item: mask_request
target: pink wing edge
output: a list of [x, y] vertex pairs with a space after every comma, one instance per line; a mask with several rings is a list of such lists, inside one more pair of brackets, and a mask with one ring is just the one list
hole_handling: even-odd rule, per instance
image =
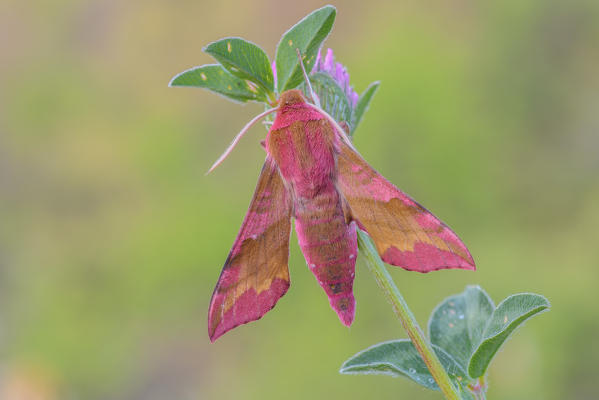
[[[288, 194], [273, 160], [267, 157], [263, 167], [250, 205], [238, 234], [219, 277], [210, 302], [208, 317], [208, 325], [209, 339], [213, 342], [228, 331], [236, 327], [259, 319], [274, 307], [278, 301], [287, 291], [290, 286], [287, 268], [287, 280], [276, 278], [272, 280], [269, 288], [258, 293], [250, 282], [246, 282], [246, 288], [240, 292], [236, 289], [233, 295], [227, 291], [220, 292], [219, 289], [236, 284], [243, 265], [233, 265], [234, 259], [242, 254], [244, 245], [249, 241], [258, 242], [265, 238], [261, 237], [272, 223], [274, 218], [287, 215], [287, 233], [285, 237], [286, 242], [281, 244], [286, 248], [288, 258], [291, 217], [291, 206], [289, 201]], [[233, 304], [227, 312], [222, 312], [222, 308], [229, 295], [234, 296]], [[259, 213], [253, 208], [257, 206], [268, 211]], [[220, 312], [220, 319], [214, 324], [214, 316]], [[261, 189], [261, 183], [262, 179], [268, 179], [266, 185]]]
[[[351, 164], [348, 171], [340, 171], [339, 178], [343, 194], [360, 192], [346, 181], [352, 181], [353, 177], [344, 176], [342, 172], [358, 175], [371, 172], [372, 176], [365, 188], [369, 196], [375, 200], [375, 204], [379, 202], [388, 203], [393, 199], [397, 199], [406, 206], [419, 209], [419, 213], [415, 219], [418, 226], [411, 226], [414, 231], [419, 230], [430, 238], [435, 236], [443, 241], [450, 251], [440, 249], [430, 244], [419, 241], [414, 244], [413, 251], [402, 251], [394, 246], [387, 249], [384, 254], [380, 254], [382, 260], [387, 263], [411, 271], [425, 273], [437, 270], [458, 268], [468, 270], [476, 270], [475, 263], [468, 249], [458, 236], [444, 223], [425, 208], [395, 186], [368, 164], [359, 153], [345, 144], [341, 143], [342, 151], [349, 151], [358, 158], [363, 165], [346, 160]], [[355, 220], [359, 228], [368, 233], [358, 216]], [[457, 251], [463, 253], [463, 255], [456, 254], [452, 247]], [[424, 230], [433, 230], [433, 233], [428, 233]]]

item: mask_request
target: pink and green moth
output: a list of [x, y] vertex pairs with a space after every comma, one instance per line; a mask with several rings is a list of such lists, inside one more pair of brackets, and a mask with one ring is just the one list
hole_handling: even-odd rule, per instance
[[300, 90], [289, 90], [281, 94], [276, 107], [254, 118], [240, 133], [211, 170], [227, 156], [242, 135], [259, 119], [269, 113], [276, 112], [276, 116], [264, 142], [266, 157], [251, 204], [219, 278], [210, 303], [208, 322], [209, 336], [212, 342], [234, 327], [259, 319], [268, 312], [287, 291], [290, 285], [288, 262], [291, 222], [293, 218], [301, 250], [310, 269], [328, 297], [330, 304], [344, 325], [351, 326], [355, 313], [353, 286], [357, 253], [357, 229], [362, 229], [371, 237], [382, 260], [389, 264], [423, 273], [446, 268], [476, 269], [468, 249], [450, 228], [374, 170], [358, 153], [343, 129], [328, 113], [307, 101]]

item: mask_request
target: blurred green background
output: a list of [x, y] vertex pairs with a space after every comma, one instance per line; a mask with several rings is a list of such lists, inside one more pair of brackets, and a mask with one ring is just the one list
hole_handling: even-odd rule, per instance
[[[257, 1], [32, 1], [4, 0], [0, 7], [0, 399], [219, 399], [442, 398], [407, 381], [383, 376], [343, 376], [336, 373], [343, 360], [375, 342], [406, 336], [364, 265], [358, 261], [355, 291], [358, 304], [355, 324], [349, 329], [341, 325], [305, 264], [293, 235], [291, 250], [292, 289], [264, 319], [234, 330], [210, 345], [205, 320], [211, 292], [247, 208], [265, 154], [258, 143], [266, 132], [257, 126], [218, 170], [206, 177], [204, 173], [246, 121], [263, 109], [255, 103], [242, 107], [202, 90], [167, 88], [171, 76], [187, 68], [213, 61], [200, 50], [209, 41], [237, 34], [261, 45], [272, 58], [281, 33], [323, 2]], [[383, 83], [356, 135], [356, 146], [375, 168], [442, 218], [465, 240], [477, 262], [478, 272], [442, 271], [424, 275], [391, 268], [392, 275], [424, 327], [431, 309], [446, 296], [462, 291], [467, 284], [481, 284], [497, 303], [512, 292], [533, 291], [549, 297], [553, 310], [527, 323], [505, 347], [491, 366], [489, 399], [587, 399], [597, 397], [599, 311], [596, 290], [599, 279], [599, 2], [585, 1], [532, 0], [425, 2], [339, 1], [337, 22], [326, 45], [335, 49], [337, 59], [348, 66], [354, 86], [360, 92], [374, 79]]]

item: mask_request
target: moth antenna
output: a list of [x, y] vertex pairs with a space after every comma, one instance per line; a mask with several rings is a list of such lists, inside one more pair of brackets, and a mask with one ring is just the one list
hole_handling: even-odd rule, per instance
[[296, 48], [296, 50], [298, 58], [304, 77], [307, 86], [310, 93], [310, 95], [312, 102], [320, 108], [320, 102], [318, 97], [313, 90], [313, 89], [304, 65], [299, 48]]
[[215, 162], [208, 171], [206, 175], [213, 171], [217, 166], [221, 164], [230, 153], [237, 144], [243, 135], [256, 123], [262, 118], [266, 117], [265, 116], [278, 110], [278, 108], [272, 108], [260, 114], [255, 117], [245, 125], [241, 131], [237, 134], [229, 146], [225, 151]]
[[324, 110], [317, 106], [309, 103], [305, 103], [310, 107], [324, 115], [333, 126], [338, 132], [342, 140], [353, 150], [357, 152], [351, 140], [347, 135], [344, 130], [335, 119]]

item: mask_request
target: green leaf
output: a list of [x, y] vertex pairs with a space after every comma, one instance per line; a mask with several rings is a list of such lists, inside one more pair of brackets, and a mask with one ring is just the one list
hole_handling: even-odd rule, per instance
[[221, 65], [215, 64], [213, 65], [206, 65], [192, 68], [177, 75], [170, 81], [169, 86], [178, 87], [197, 87], [204, 88], [222, 95], [230, 99], [241, 102], [254, 101], [262, 101], [257, 90], [245, 81], [230, 74]]
[[487, 293], [477, 286], [468, 286], [464, 292], [447, 298], [434, 309], [429, 320], [428, 329], [431, 342], [442, 348], [448, 353], [466, 370], [471, 356], [474, 351], [479, 345], [482, 339], [483, 332], [486, 327], [495, 307]]
[[365, 112], [368, 110], [370, 102], [378, 89], [380, 82], [376, 81], [369, 85], [365, 91], [361, 94], [359, 98], [352, 116], [351, 127], [351, 136], [353, 133], [361, 121]]
[[463, 385], [459, 387], [460, 391], [460, 396], [462, 400], [477, 400], [476, 396], [469, 390]]
[[277, 80], [277, 86], [280, 93], [298, 86], [303, 81], [303, 75], [299, 61], [297, 56], [296, 49], [299, 49], [307, 72], [309, 73], [314, 65], [317, 53], [322, 43], [331, 31], [336, 15], [336, 9], [332, 6], [328, 5], [312, 12], [305, 17], [286, 32], [282, 37], [277, 47], [276, 58]]
[[471, 357], [468, 368], [469, 376], [476, 378], [484, 375], [493, 357], [502, 345], [514, 331], [519, 326], [528, 319], [537, 314], [549, 309], [550, 304], [546, 298], [540, 295], [528, 293], [523, 293], [510, 296], [500, 303], [493, 313], [487, 326], [483, 334], [483, 340]]
[[321, 72], [310, 75], [310, 80], [314, 90], [320, 100], [321, 106], [323, 109], [339, 122], [344, 121], [349, 124], [351, 119], [351, 107], [346, 95], [343, 90], [331, 76]]
[[[398, 377], [406, 377], [429, 389], [440, 390], [421, 357], [409, 339], [400, 339], [377, 344], [355, 355], [349, 359], [341, 366], [340, 373], [345, 374], [383, 374]], [[459, 382], [465, 379], [465, 372], [453, 358], [442, 349], [433, 345], [433, 349], [439, 358], [440, 362], [456, 385], [461, 386]]]
[[231, 74], [245, 80], [246, 79], [256, 83], [265, 92], [271, 96], [274, 91], [274, 79], [271, 66], [267, 55], [260, 47], [255, 44], [241, 38], [229, 37], [208, 44], [204, 49], [205, 52], [211, 55], [225, 67]]

